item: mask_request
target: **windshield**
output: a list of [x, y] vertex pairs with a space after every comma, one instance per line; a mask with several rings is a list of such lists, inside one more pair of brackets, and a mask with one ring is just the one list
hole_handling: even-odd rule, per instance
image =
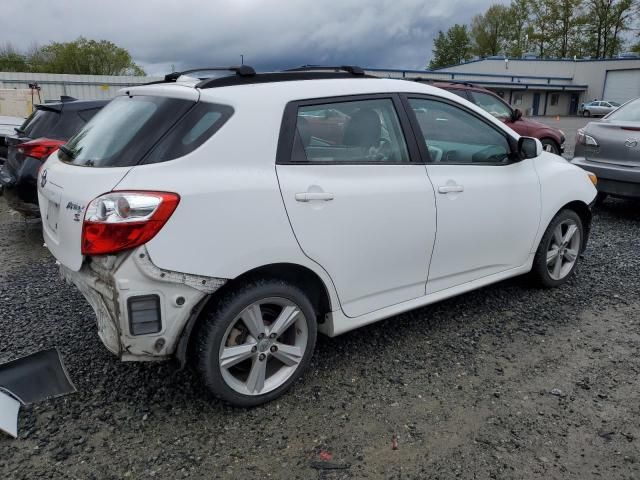
[[119, 96], [112, 101], [94, 117], [60, 150], [59, 157], [62, 161], [76, 165], [98, 167], [109, 167], [130, 166], [138, 164], [151, 149], [162, 137], [195, 103], [194, 101], [165, 97], [143, 96]]
[[640, 122], [640, 98], [639, 98], [626, 103], [616, 110], [609, 114], [606, 118], [610, 120], [623, 121]]
[[493, 116], [502, 120], [510, 119], [512, 115], [512, 111], [508, 106], [495, 96], [475, 91], [472, 94], [476, 101], [475, 103]]

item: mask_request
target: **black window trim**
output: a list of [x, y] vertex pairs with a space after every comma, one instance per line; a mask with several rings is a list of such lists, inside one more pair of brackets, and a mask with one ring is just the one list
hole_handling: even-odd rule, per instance
[[[283, 165], [308, 166], [313, 165], [345, 165], [356, 166], [389, 165], [400, 166], [422, 164], [424, 157], [420, 154], [419, 145], [409, 118], [398, 93], [392, 92], [388, 93], [374, 93], [339, 96], [322, 97], [290, 101], [285, 107], [279, 134], [276, 157], [276, 165]], [[408, 152], [409, 158], [408, 162], [359, 161], [355, 162], [333, 161], [295, 162], [291, 160], [293, 151], [297, 120], [297, 113], [299, 107], [358, 101], [374, 100], [387, 99], [391, 100], [400, 125], [401, 134], [403, 135]]]
[[414, 135], [420, 153], [423, 159], [423, 163], [430, 165], [476, 166], [507, 166], [521, 161], [522, 159], [517, 152], [517, 145], [518, 141], [511, 135], [494, 125], [478, 113], [457, 102], [439, 96], [410, 92], [400, 94], [401, 101], [409, 118], [414, 132], [419, 132], [422, 137], [422, 131], [414, 111], [409, 102], [410, 99], [416, 99], [438, 101], [455, 107], [475, 117], [494, 130], [505, 137], [510, 148], [510, 161], [505, 163], [501, 162], [433, 162], [426, 146], [426, 142], [417, 140], [417, 135]]

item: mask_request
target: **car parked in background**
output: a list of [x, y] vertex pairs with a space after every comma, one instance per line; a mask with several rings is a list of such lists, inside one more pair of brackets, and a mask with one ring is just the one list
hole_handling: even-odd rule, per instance
[[608, 114], [620, 107], [619, 103], [612, 101], [601, 101], [596, 100], [586, 103], [582, 103], [579, 108], [578, 114], [585, 117], [598, 116], [603, 116]]
[[76, 133], [108, 102], [107, 100], [83, 101], [63, 96], [59, 102], [48, 103], [37, 105], [31, 115], [17, 128], [13, 134], [6, 137], [7, 153], [6, 161], [0, 167], [0, 186], [9, 206], [27, 217], [36, 217], [40, 215], [37, 203], [36, 180], [38, 170], [49, 155]]
[[575, 153], [572, 163], [598, 175], [598, 198], [601, 202], [608, 195], [620, 197], [640, 197], [640, 98], [628, 102], [598, 122], [591, 122], [577, 131]]
[[96, 312], [99, 335], [106, 347], [123, 360], [186, 359], [191, 354], [206, 385], [213, 393], [231, 404], [248, 407], [274, 399], [284, 393], [309, 365], [318, 331], [331, 336], [507, 278], [530, 272], [543, 287], [561, 286], [573, 273], [586, 244], [591, 217], [589, 205], [595, 197], [594, 176], [545, 151], [538, 139], [520, 136], [486, 111], [444, 90], [415, 82], [369, 77], [356, 66], [336, 72], [301, 71], [258, 74], [247, 65], [228, 69], [230, 74], [206, 80], [172, 73], [162, 83], [126, 88], [67, 143], [49, 157], [37, 180], [45, 243], [60, 263], [62, 276], [76, 285]]
[[521, 110], [513, 108], [499, 96], [487, 89], [465, 82], [441, 82], [428, 80], [427, 83], [451, 92], [472, 102], [502, 121], [519, 134], [523, 136], [533, 137], [540, 140], [545, 151], [559, 155], [564, 152], [565, 135], [563, 131], [523, 116]]
[[6, 160], [7, 154], [7, 148], [5, 139], [9, 136], [15, 135], [16, 131], [14, 131], [24, 123], [25, 119], [21, 117], [5, 116], [0, 116], [0, 165]]

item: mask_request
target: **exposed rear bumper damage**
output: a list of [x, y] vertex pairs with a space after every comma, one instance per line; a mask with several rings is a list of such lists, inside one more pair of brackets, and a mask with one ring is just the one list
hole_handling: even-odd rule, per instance
[[76, 272], [62, 266], [61, 275], [69, 283], [74, 283], [92, 307], [96, 315], [99, 336], [106, 348], [124, 360], [157, 360], [173, 356], [182, 331], [192, 312], [204, 299], [226, 283], [226, 279], [198, 276], [163, 270], [153, 264], [144, 246], [127, 253], [87, 258], [80, 270]]

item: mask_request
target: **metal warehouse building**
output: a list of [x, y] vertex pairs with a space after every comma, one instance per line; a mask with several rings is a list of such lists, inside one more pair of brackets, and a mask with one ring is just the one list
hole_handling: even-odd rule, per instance
[[431, 71], [367, 69], [369, 73], [404, 78], [420, 77], [443, 81], [469, 82], [492, 90], [514, 106], [531, 115], [576, 115], [580, 103], [599, 99], [623, 102], [640, 96], [640, 58], [630, 58], [591, 60], [584, 59], [568, 60], [526, 59], [512, 59], [501, 57], [491, 57]]

